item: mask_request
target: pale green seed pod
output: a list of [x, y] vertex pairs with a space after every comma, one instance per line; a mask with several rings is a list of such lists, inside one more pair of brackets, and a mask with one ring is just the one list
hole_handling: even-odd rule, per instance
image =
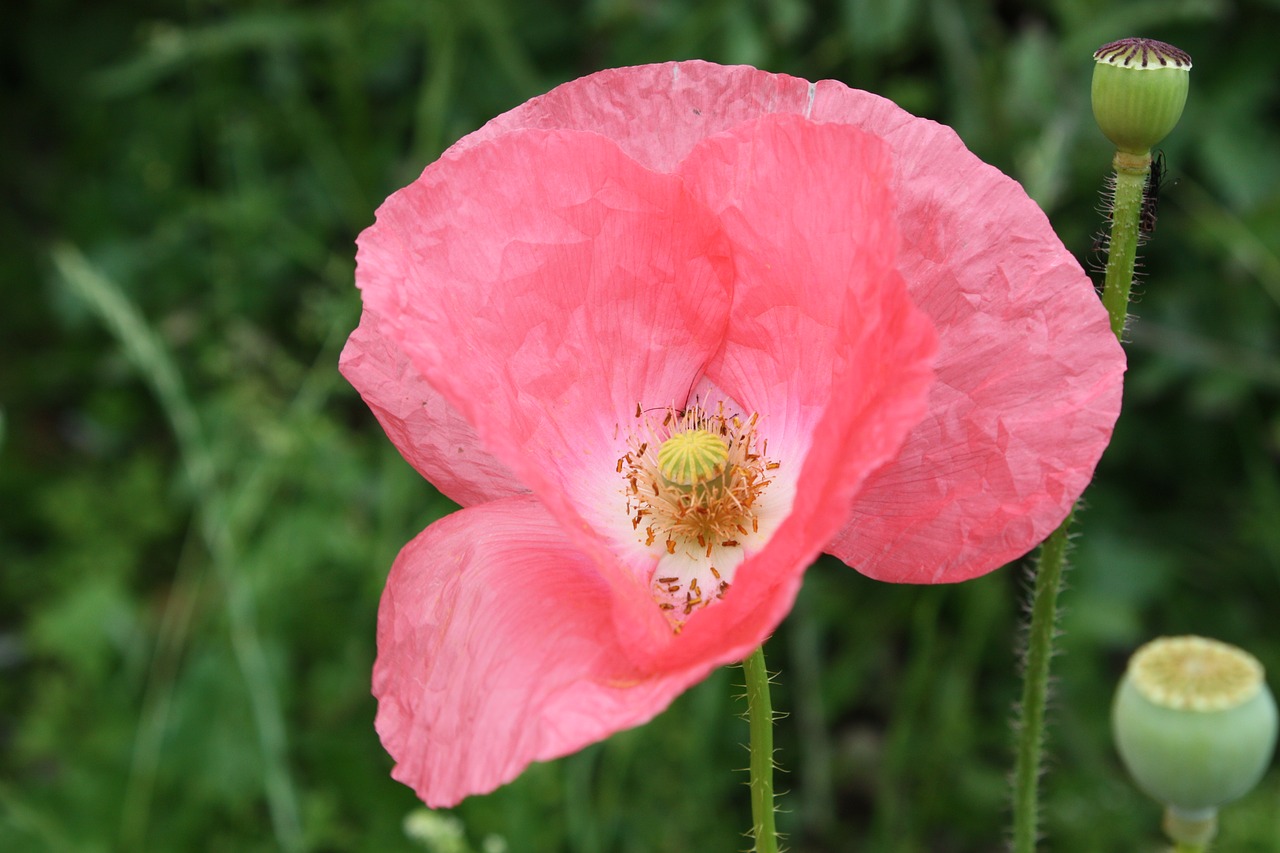
[[1191, 58], [1186, 52], [1162, 42], [1139, 38], [1130, 38], [1105, 45], [1094, 52], [1095, 65], [1091, 90], [1094, 115], [1101, 130], [1121, 152], [1144, 156], [1170, 132], [1181, 117], [1188, 93]]
[[1277, 705], [1265, 682], [1263, 669], [1257, 659], [1237, 647], [1198, 636], [1160, 638], [1143, 646], [1133, 656], [1115, 697], [1112, 712], [1113, 736], [1121, 758], [1139, 788], [1168, 807], [1172, 816], [1213, 818], [1218, 807], [1241, 797], [1256, 785], [1271, 761], [1277, 737]]
[[689, 487], [704, 484], [720, 476], [723, 472], [729, 455], [728, 446], [723, 438], [706, 429], [693, 429], [675, 433], [660, 446], [657, 457], [659, 472], [670, 485]]

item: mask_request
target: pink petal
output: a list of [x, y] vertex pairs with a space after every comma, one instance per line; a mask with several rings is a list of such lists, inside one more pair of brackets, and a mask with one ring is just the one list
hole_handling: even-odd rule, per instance
[[599, 134], [525, 131], [503, 136], [432, 165], [417, 182], [395, 194], [379, 209], [377, 223], [360, 236], [357, 276], [368, 310], [385, 319], [386, 330], [422, 376], [473, 426], [486, 448], [544, 501], [586, 548], [594, 534], [580, 516], [602, 512], [601, 484], [607, 481], [611, 499], [622, 501], [614, 467], [626, 444], [618, 426], [632, 421], [636, 407], [681, 404], [724, 336], [733, 270], [727, 243], [714, 216], [690, 196], [678, 179], [641, 168]]
[[479, 130], [456, 143], [445, 157], [517, 129], [529, 128], [590, 130], [613, 139], [629, 157], [653, 170], [672, 173], [699, 141], [770, 113], [806, 114], [815, 92], [814, 85], [803, 79], [766, 72], [747, 66], [726, 67], [698, 60], [604, 70], [565, 84], [491, 120]]
[[875, 306], [873, 325], [865, 326], [851, 304], [844, 306], [831, 377], [836, 388], [859, 388], [857, 393], [833, 393], [809, 435], [808, 449], [801, 462], [790, 514], [761, 551], [750, 557], [738, 568], [732, 588], [716, 605], [694, 613], [677, 637], [656, 638], [632, 654], [647, 653], [649, 666], [686, 667], [700, 661], [726, 663], [742, 659], [769, 636], [791, 608], [804, 572], [848, 518], [849, 507], [868, 475], [896, 453], [906, 435], [924, 412], [932, 375], [929, 365], [934, 343], [920, 315], [906, 299], [888, 297]]
[[854, 123], [881, 136], [894, 148], [902, 239], [900, 267], [917, 304], [935, 320], [941, 343], [929, 416], [916, 428], [897, 460], [874, 475], [856, 504], [850, 523], [829, 550], [868, 575], [890, 581], [930, 583], [965, 580], [1026, 553], [1059, 524], [1090, 480], [1119, 412], [1125, 359], [1090, 280], [1056, 236], [1046, 217], [1016, 182], [974, 157], [949, 128], [913, 118], [886, 100], [826, 80], [818, 85], [812, 112], [814, 119]]
[[606, 71], [569, 83], [498, 118], [454, 147], [456, 151], [522, 127], [588, 128], [614, 138], [630, 156], [656, 169], [673, 170], [701, 139], [767, 113], [788, 113], [861, 128], [885, 140], [892, 147], [900, 234], [899, 267], [917, 304], [932, 318], [939, 334], [938, 379], [930, 400], [930, 415], [920, 423], [897, 459], [871, 480], [847, 526], [829, 550], [872, 577], [901, 582], [945, 582], [980, 575], [1027, 551], [1060, 523], [1091, 477], [1118, 414], [1124, 359], [1088, 278], [1017, 183], [975, 158], [950, 129], [910, 115], [886, 100], [830, 80], [816, 83], [748, 68], [685, 62]]
[[[848, 126], [816, 124], [795, 116], [777, 115], [751, 121], [699, 143], [681, 165], [679, 173], [691, 188], [720, 217], [734, 248], [736, 278], [729, 330], [723, 348], [708, 369], [708, 377], [748, 410], [767, 415], [761, 429], [776, 450], [786, 450], [799, 459], [807, 448], [809, 432], [833, 393], [857, 393], [857, 386], [832, 389], [832, 371], [840, 334], [875, 334], [886, 304], [911, 314], [904, 284], [894, 267], [898, 241], [894, 220], [894, 201], [890, 188], [892, 169], [887, 148], [876, 138]], [[910, 338], [902, 342], [903, 349], [932, 353], [934, 336], [927, 319], [919, 315], [908, 326]], [[860, 326], [852, 327], [843, 314], [851, 308], [859, 314]]]
[[359, 392], [403, 457], [442, 493], [463, 507], [520, 493], [524, 489], [514, 474], [480, 446], [473, 427], [410, 365], [409, 360], [387, 334], [385, 323], [371, 311], [365, 310], [358, 328], [352, 333], [340, 357], [340, 371]]
[[850, 504], [868, 476], [897, 453], [905, 437], [926, 411], [936, 340], [929, 320], [915, 308], [894, 268], [895, 247], [888, 160], [883, 145], [852, 128], [820, 125], [786, 116], [754, 121], [697, 145], [680, 172], [722, 219], [734, 246], [738, 278], [726, 347], [708, 369], [708, 378], [773, 426], [769, 455], [781, 457], [780, 477], [795, 477], [795, 498], [790, 515], [762, 550], [742, 564], [725, 599], [690, 618], [679, 637], [655, 653], [669, 666], [710, 656], [737, 660], [763, 641], [790, 609], [803, 572], [847, 520]]
[[392, 776], [413, 788], [430, 807], [452, 806], [468, 795], [490, 791], [518, 775], [530, 763], [569, 754], [614, 732], [650, 720], [687, 686], [704, 678], [712, 665], [700, 662], [654, 675], [641, 674], [618, 644], [611, 626], [610, 590], [587, 559], [568, 543], [561, 528], [534, 497], [516, 497], [458, 511], [430, 526], [404, 548], [394, 564], [379, 610], [378, 653], [372, 688], [379, 701], [376, 727], [386, 749], [397, 762]]

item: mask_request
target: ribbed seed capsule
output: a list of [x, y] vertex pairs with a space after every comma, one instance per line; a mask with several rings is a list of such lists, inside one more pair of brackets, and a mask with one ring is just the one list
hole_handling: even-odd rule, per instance
[[703, 429], [694, 429], [674, 434], [660, 445], [657, 457], [659, 472], [672, 485], [691, 486], [709, 481], [722, 473], [728, 458], [728, 446], [721, 437]]

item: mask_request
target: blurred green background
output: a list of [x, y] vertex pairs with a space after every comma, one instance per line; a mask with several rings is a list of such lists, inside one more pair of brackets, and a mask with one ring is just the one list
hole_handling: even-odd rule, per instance
[[[1280, 62], [1277, 0], [1032, 0], [857, 0], [682, 3], [677, 0], [454, 0], [99, 2], [10, 0], [0, 23], [0, 277], [0, 851], [421, 851], [404, 827], [419, 803], [388, 775], [368, 687], [378, 595], [397, 548], [450, 507], [401, 460], [336, 368], [337, 352], [358, 318], [352, 243], [379, 203], [461, 135], [533, 95], [600, 67], [695, 57], [850, 83], [953, 126], [976, 153], [1022, 181], [1087, 264], [1110, 153], [1088, 110], [1092, 50], [1130, 34], [1161, 38], [1188, 50], [1196, 61], [1185, 119], [1163, 146], [1170, 172], [1137, 296], [1125, 414], [1091, 493], [1066, 594], [1044, 815], [1052, 851], [1158, 851], [1158, 808], [1130, 788], [1108, 743], [1107, 704], [1128, 652], [1154, 634], [1199, 632], [1248, 647], [1280, 675]], [[996, 851], [1005, 840], [1018, 629], [1028, 580], [1022, 565], [952, 588], [889, 587], [826, 561], [811, 571], [795, 611], [767, 648], [779, 682], [782, 827], [795, 851]], [[461, 850], [676, 851], [744, 849], [749, 822], [738, 669], [723, 669], [652, 724], [526, 774], [506, 789], [461, 805]], [[1271, 771], [1258, 791], [1223, 814], [1220, 851], [1280, 851], [1280, 773]]]

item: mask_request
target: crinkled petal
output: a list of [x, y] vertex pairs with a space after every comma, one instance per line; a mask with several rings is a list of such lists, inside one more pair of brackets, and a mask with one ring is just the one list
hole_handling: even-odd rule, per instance
[[424, 379], [384, 329], [385, 325], [372, 311], [366, 310], [340, 356], [340, 371], [359, 392], [403, 457], [442, 493], [460, 505], [466, 506], [516, 494], [525, 490], [516, 477], [481, 446], [472, 426]]
[[376, 727], [385, 747], [397, 762], [392, 776], [413, 788], [430, 807], [452, 806], [468, 795], [487, 792], [514, 778], [531, 762], [561, 757], [615, 732], [650, 720], [686, 687], [706, 676], [711, 665], [697, 662], [655, 674], [640, 673], [619, 646], [611, 623], [610, 591], [589, 560], [571, 546], [560, 527], [535, 498], [519, 496], [461, 510], [431, 525], [404, 548], [394, 564], [379, 610], [378, 653], [372, 686], [379, 703]]
[[790, 76], [770, 73], [747, 66], [727, 67], [701, 61], [687, 61], [604, 70], [563, 85], [491, 120], [481, 129], [457, 142], [444, 156], [449, 157], [476, 144], [522, 128], [553, 128], [589, 130], [610, 137], [634, 160], [657, 171], [674, 172], [699, 141], [771, 113], [807, 115], [816, 89], [813, 83]]
[[827, 80], [816, 84], [747, 67], [724, 67], [702, 62], [681, 62], [606, 71], [566, 84], [497, 118], [457, 146], [461, 149], [523, 127], [585, 128], [611, 136], [631, 156], [655, 169], [674, 170], [701, 139], [767, 113], [788, 113], [861, 128], [885, 140], [892, 149], [900, 236], [899, 267], [916, 302], [931, 318], [939, 332], [938, 379], [930, 399], [930, 409], [896, 459], [874, 477], [830, 551], [871, 576], [897, 582], [954, 582], [986, 572], [1027, 551], [1061, 521], [1090, 479], [1119, 412], [1124, 357], [1087, 276], [1057, 238], [1042, 212], [1016, 182], [978, 160], [948, 128], [910, 115], [887, 100]]
[[658, 652], [666, 665], [677, 666], [709, 656], [737, 660], [761, 643], [790, 609], [804, 570], [847, 520], [850, 504], [868, 476], [895, 455], [926, 409], [937, 339], [928, 318], [916, 309], [894, 267], [895, 247], [888, 160], [883, 147], [856, 130], [779, 117], [753, 122], [697, 145], [680, 172], [707, 204], [720, 213], [734, 247], [738, 275], [734, 307], [724, 349], [709, 368], [707, 389], [721, 389], [761, 416], [763, 426], [779, 418], [783, 425], [770, 435], [769, 456], [779, 459], [778, 478], [791, 480], [795, 494], [789, 514], [762, 549], [738, 567], [731, 590], [716, 605], [694, 613], [679, 636]]
[[1125, 359], [1090, 280], [1057, 237], [1044, 214], [1016, 182], [974, 157], [949, 128], [913, 117], [881, 98], [827, 80], [819, 84], [811, 115], [818, 120], [851, 123], [877, 134], [892, 146], [897, 167], [901, 269], [916, 302], [941, 332], [930, 414], [918, 425], [897, 459], [872, 476], [831, 552], [870, 576], [892, 581], [930, 583], [965, 580], [1025, 554], [1060, 523], [1090, 480], [1119, 413]]
[[[703, 202], [719, 215], [734, 248], [736, 278], [728, 334], [706, 375], [748, 411], [762, 413], [761, 434], [768, 438], [774, 453], [802, 459], [814, 424], [833, 393], [859, 394], [860, 386], [833, 388], [832, 373], [838, 336], [852, 330], [843, 317], [849, 304], [864, 315], [857, 334], [875, 331], [885, 297], [906, 302], [905, 286], [894, 268], [897, 241], [888, 150], [879, 140], [852, 127], [816, 124], [795, 116], [774, 115], [750, 121], [699, 143], [681, 165], [679, 173]], [[920, 316], [921, 334], [905, 344], [907, 348], [933, 341], [928, 321]]]
[[643, 168], [602, 135], [570, 131], [521, 131], [499, 137], [434, 165], [380, 207], [377, 223], [360, 236], [357, 275], [368, 310], [385, 319], [389, 334], [423, 377], [474, 426], [483, 445], [543, 501], [586, 549], [600, 524], [587, 522], [609, 497], [625, 512], [616, 465], [626, 446], [619, 425], [632, 422], [637, 406], [681, 405], [723, 338], [731, 296], [732, 260], [717, 219], [688, 193], [679, 179]]
[[[738, 567], [731, 590], [717, 604], [694, 613], [679, 635], [647, 646], [653, 666], [682, 667], [704, 661], [726, 663], [742, 659], [767, 638], [791, 609], [805, 570], [846, 521], [850, 505], [870, 473], [895, 455], [906, 435], [924, 412], [932, 374], [929, 365], [934, 347], [926, 324], [922, 328], [919, 315], [907, 301], [882, 306], [876, 329], [861, 329], [842, 335], [832, 377], [842, 387], [861, 386], [860, 394], [834, 394], [814, 426], [808, 452], [802, 460], [790, 513], [764, 547]], [[845, 316], [852, 321], [856, 314], [848, 310]]]

